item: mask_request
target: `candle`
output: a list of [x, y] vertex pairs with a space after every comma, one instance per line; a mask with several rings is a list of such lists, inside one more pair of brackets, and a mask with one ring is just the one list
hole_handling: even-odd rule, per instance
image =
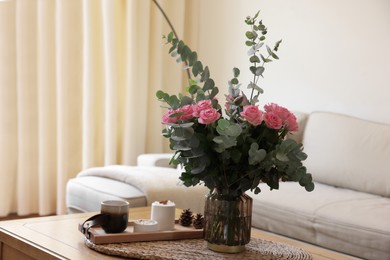
[[159, 231], [170, 230], [174, 230], [175, 222], [175, 203], [171, 201], [156, 201], [152, 203], [151, 215], [151, 219], [157, 221], [158, 225], [158, 229]]
[[148, 219], [141, 219], [134, 221], [134, 232], [153, 232], [158, 231], [158, 225], [157, 221]]

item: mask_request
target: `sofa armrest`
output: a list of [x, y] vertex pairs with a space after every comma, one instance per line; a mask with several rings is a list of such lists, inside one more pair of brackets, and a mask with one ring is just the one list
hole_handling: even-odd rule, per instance
[[137, 166], [152, 166], [163, 167], [176, 168], [176, 166], [168, 164], [172, 157], [174, 155], [170, 153], [160, 153], [158, 154], [150, 153], [148, 154], [142, 154], [137, 157]]

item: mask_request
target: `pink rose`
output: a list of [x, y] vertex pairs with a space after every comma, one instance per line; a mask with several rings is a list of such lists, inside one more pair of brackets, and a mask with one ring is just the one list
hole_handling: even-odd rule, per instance
[[239, 114], [246, 119], [251, 125], [256, 126], [261, 124], [263, 120], [263, 113], [257, 106], [251, 105], [246, 105], [248, 106], [244, 106], [243, 110], [244, 111]]
[[264, 116], [264, 120], [269, 128], [276, 129], [276, 130], [280, 129], [283, 125], [283, 121], [282, 120], [276, 113], [272, 112], [266, 112]]
[[274, 103], [271, 103], [269, 104], [264, 105], [264, 108], [266, 112], [272, 112], [276, 111], [279, 107], [280, 106]]
[[184, 114], [180, 116], [180, 120], [187, 121], [185, 120], [189, 120], [193, 118], [193, 106], [191, 105], [186, 105], [177, 110], [182, 113]]
[[275, 114], [282, 120], [282, 124], [286, 127], [288, 131], [297, 131], [298, 129], [298, 125], [296, 121], [296, 118], [293, 113], [292, 113], [287, 109], [274, 103], [272, 103], [264, 106], [264, 108], [267, 113], [271, 112]]
[[202, 100], [197, 103], [198, 104], [193, 105], [193, 115], [194, 117], [198, 117], [200, 116], [200, 112], [204, 110], [212, 108], [212, 101], [210, 100]]
[[291, 114], [291, 112], [287, 109], [274, 103], [272, 103], [264, 106], [265, 111], [268, 112], [272, 112], [278, 115], [283, 121], [287, 120], [287, 119]]
[[207, 125], [213, 123], [220, 118], [221, 115], [220, 114], [217, 110], [213, 108], [208, 108], [210, 109], [207, 109], [200, 111], [200, 113], [198, 121], [200, 124], [204, 124]]
[[179, 120], [180, 119], [179, 116], [177, 116], [171, 117], [172, 114], [178, 113], [178, 111], [177, 110], [173, 110], [171, 109], [167, 111], [167, 113], [162, 116], [162, 124], [166, 124], [177, 123]]
[[295, 115], [291, 114], [290, 117], [289, 116], [285, 122], [286, 127], [288, 131], [298, 131], [299, 128]]

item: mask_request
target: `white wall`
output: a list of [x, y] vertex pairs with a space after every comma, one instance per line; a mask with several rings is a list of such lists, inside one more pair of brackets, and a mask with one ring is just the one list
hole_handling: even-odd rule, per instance
[[318, 110], [337, 112], [384, 123], [390, 124], [390, 0], [341, 0], [337, 1], [315, 0], [297, 0], [293, 1], [281, 0], [264, 1], [256, 0], [201, 0], [201, 8], [198, 53], [201, 60], [210, 67], [212, 76], [223, 93], [227, 90], [226, 83], [232, 76], [231, 70], [235, 65], [243, 71], [240, 80], [246, 83], [251, 79], [248, 60], [244, 33], [249, 28], [244, 22], [245, 16], [255, 14], [257, 10], [261, 10], [261, 17], [269, 32], [267, 36], [269, 45], [273, 45], [276, 40], [283, 39], [279, 54], [280, 60], [267, 66], [263, 83], [265, 94], [261, 97], [262, 103], [275, 102], [295, 111], [309, 112]]

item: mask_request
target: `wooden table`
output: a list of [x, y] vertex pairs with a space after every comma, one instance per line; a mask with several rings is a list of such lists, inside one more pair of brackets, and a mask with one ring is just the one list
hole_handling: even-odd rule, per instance
[[[117, 258], [104, 255], [85, 247], [83, 235], [77, 229], [78, 225], [97, 212], [93, 213], [86, 213], [56, 216], [33, 218], [5, 221], [0, 221], [0, 259], [6, 260], [10, 259], [14, 260], [33, 259], [119, 259]], [[252, 236], [260, 238], [290, 244], [302, 248], [313, 255], [313, 259], [354, 259], [354, 258], [312, 245], [256, 229], [252, 229]], [[129, 214], [130, 219], [150, 218], [150, 208], [145, 207], [143, 208], [131, 208]], [[181, 210], [176, 210], [177, 218], [180, 214]]]

